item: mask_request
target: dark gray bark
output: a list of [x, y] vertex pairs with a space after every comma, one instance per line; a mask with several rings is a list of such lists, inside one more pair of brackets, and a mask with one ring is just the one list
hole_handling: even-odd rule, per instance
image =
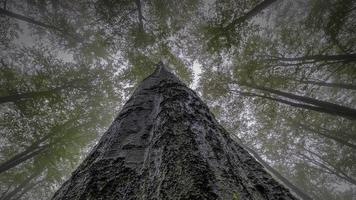
[[[307, 109], [320, 112], [331, 114], [334, 114], [332, 113], [317, 107], [304, 104], [300, 104], [284, 100], [263, 95], [261, 95], [249, 92], [244, 92], [233, 90], [229, 90], [231, 91], [247, 97], [258, 97], [274, 101], [288, 105], [299, 108]], [[356, 145], [347, 141], [347, 138], [345, 138], [345, 135], [341, 136], [341, 137], [331, 133], [328, 133], [322, 130], [314, 128], [311, 128], [310, 126], [303, 124], [298, 121], [297, 121], [290, 119], [296, 126], [302, 128], [306, 130], [320, 135], [333, 140], [343, 145], [356, 149]]]
[[[50, 146], [54, 145], [59, 142], [57, 141], [59, 140], [52, 142], [47, 141], [57, 132], [53, 132], [51, 131], [45, 135], [44, 136], [33, 143], [21, 152], [13, 156], [4, 162], [0, 164], [0, 173], [2, 173], [23, 163], [27, 161], [48, 150]], [[72, 127], [69, 125], [78, 120], [77, 116], [59, 126], [54, 126], [59, 130], [63, 132], [67, 127], [70, 131], [71, 128], [76, 128], [87, 125], [87, 123], [84, 123], [75, 127]]]
[[292, 183], [286, 178], [276, 170], [272, 167], [259, 156], [257, 152], [250, 148], [245, 145], [243, 145], [239, 144], [242, 146], [251, 154], [255, 157], [257, 161], [258, 161], [272, 174], [276, 177], [284, 184], [287, 186], [301, 198], [301, 199], [306, 200], [312, 200], [312, 198], [307, 194], [300, 189]]
[[59, 95], [62, 90], [67, 89], [74, 89], [74, 88], [78, 89], [89, 90], [90, 86], [83, 84], [79, 82], [83, 80], [77, 79], [79, 80], [68, 81], [70, 82], [65, 83], [61, 86], [59, 86], [54, 88], [50, 88], [46, 90], [39, 91], [35, 91], [20, 93], [11, 94], [6, 96], [0, 96], [0, 104], [11, 102], [16, 102], [20, 101], [25, 100], [40, 98], [52, 97], [56, 95]]
[[33, 24], [40, 27], [58, 32], [62, 36], [67, 39], [70, 40], [81, 42], [83, 39], [78, 35], [72, 35], [68, 33], [68, 31], [62, 29], [55, 26], [38, 21], [29, 17], [18, 14], [2, 8], [0, 8], [0, 15], [4, 15], [15, 19], [23, 21], [28, 23]]
[[321, 156], [316, 153], [311, 151], [312, 150], [305, 149], [303, 149], [307, 151], [309, 155], [299, 152], [296, 154], [298, 154], [303, 158], [307, 160], [317, 166], [319, 169], [320, 170], [330, 174], [332, 174], [352, 184], [356, 185], [356, 180], [341, 169], [336, 165], [331, 163]]
[[298, 82], [305, 84], [309, 84], [321, 86], [328, 87], [337, 88], [353, 90], [356, 90], [356, 85], [349, 84], [337, 83], [320, 82], [316, 81], [305, 81], [301, 80]]
[[3, 200], [9, 200], [14, 199], [14, 196], [19, 193], [25, 189], [30, 185], [32, 180], [39, 176], [41, 172], [39, 171], [35, 171], [37, 172], [34, 172], [31, 176], [27, 178], [12, 191], [7, 194], [2, 198], [0, 199]]
[[32, 146], [25, 150], [25, 151], [18, 154], [6, 161], [0, 165], [0, 173], [2, 173], [25, 162], [26, 161], [40, 154], [48, 149], [49, 145], [45, 145], [41, 146]]
[[[356, 109], [351, 108], [344, 106], [328, 102], [312, 98], [305, 96], [296, 95], [294, 94], [281, 91], [270, 88], [265, 87], [251, 84], [242, 84], [242, 85], [255, 89], [282, 97], [283, 97], [296, 101], [304, 103], [304, 104], [290, 102], [289, 101], [290, 105], [295, 104], [292, 106], [299, 107], [300, 107], [304, 106], [304, 108], [317, 111], [322, 112], [328, 113], [333, 115], [338, 116], [344, 117], [352, 120], [356, 120]], [[286, 100], [279, 99], [278, 101], [283, 103], [288, 104]], [[271, 97], [270, 97], [268, 98], [275, 99]]]
[[10, 17], [33, 24], [44, 28], [51, 29], [57, 31], [62, 32], [64, 31], [54, 26], [40, 22], [31, 18], [6, 10], [2, 8], [0, 8], [0, 14], [5, 15], [9, 17]]
[[135, 3], [137, 7], [138, 16], [139, 24], [139, 31], [142, 32], [144, 31], [143, 20], [144, 16], [143, 18], [142, 9], [141, 2], [140, 0], [136, 0]]
[[41, 183], [44, 181], [37, 181], [39, 182], [29, 184], [29, 185], [24, 188], [19, 195], [15, 196], [15, 199], [20, 200], [18, 199], [22, 199], [20, 198], [31, 190], [33, 189]]
[[294, 123], [298, 126], [304, 129], [313, 133], [318, 134], [325, 137], [329, 139], [331, 139], [343, 145], [347, 146], [351, 148], [356, 149], [356, 145], [348, 141], [348, 138], [344, 138], [346, 137], [343, 135], [337, 135], [330, 133], [328, 133], [320, 129], [314, 128], [311, 127], [302, 123], [295, 121]]
[[96, 146], [67, 182], [55, 193], [53, 200], [60, 200], [69, 199], [73, 200], [86, 199], [124, 200], [137, 199], [147, 200], [192, 199], [277, 199], [296, 199], [291, 193], [268, 174], [264, 169], [246, 150], [236, 143], [215, 119], [208, 108], [192, 90], [188, 88], [160, 63], [155, 72], [143, 81], [135, 91], [118, 116]]
[[234, 19], [231, 23], [226, 26], [225, 28], [228, 29], [236, 28], [236, 26], [247, 21], [248, 20], [252, 18], [270, 6], [275, 2], [278, 0], [265, 0], [263, 1], [255, 6], [255, 7], [250, 10], [243, 15], [239, 17]]
[[21, 152], [11, 157], [11, 158], [0, 164], [0, 173], [2, 173], [30, 159], [47, 150], [49, 146], [49, 144], [43, 144], [49, 137], [50, 139], [51, 134], [48, 134], [36, 141], [24, 150]]
[[5, 96], [1, 96], [0, 99], [0, 104], [10, 102], [15, 102], [27, 99], [33, 99], [37, 97], [48, 97], [53, 95], [54, 93], [55, 95], [55, 91], [49, 91], [49, 90], [47, 91], [29, 92], [26, 93], [16, 94]]
[[[337, 108], [336, 110], [332, 108], [313, 105], [305, 103], [298, 103], [288, 100], [282, 99], [260, 94], [249, 92], [242, 92], [238, 90], [232, 90], [234, 89], [230, 90], [230, 91], [238, 94], [243, 96], [252, 97], [257, 97], [273, 101], [287, 105], [294, 107], [318, 112], [330, 114], [331, 115], [344, 117], [350, 119], [356, 119], [356, 114], [353, 116], [345, 115], [344, 113], [340, 112], [338, 112]], [[294, 100], [296, 99], [291, 99]]]
[[273, 57], [270, 59], [267, 60], [284, 61], [294, 62], [297, 61], [311, 61], [315, 62], [328, 61], [335, 61], [352, 62], [356, 61], [356, 54], [354, 53], [350, 53], [352, 54], [333, 55], [313, 55], [298, 57], [291, 58], [285, 57]]

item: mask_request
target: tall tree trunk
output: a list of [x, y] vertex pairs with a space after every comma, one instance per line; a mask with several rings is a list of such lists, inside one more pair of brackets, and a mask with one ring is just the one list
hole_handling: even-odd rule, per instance
[[4, 172], [34, 157], [47, 150], [49, 146], [50, 145], [45, 145], [38, 147], [39, 146], [33, 147], [30, 148], [32, 149], [26, 149], [25, 152], [27, 153], [22, 152], [5, 162], [0, 165], [0, 173]]
[[72, 35], [68, 33], [68, 31], [62, 29], [55, 26], [38, 21], [29, 17], [24, 16], [7, 10], [2, 8], [0, 8], [0, 15], [4, 15], [15, 19], [19, 20], [42, 27], [43, 28], [55, 31], [56, 31], [61, 34], [60, 35], [68, 40], [78, 41], [79, 42], [83, 40], [83, 39], [78, 36], [80, 35]]
[[41, 171], [37, 171], [32, 174], [32, 175], [27, 178], [12, 191], [2, 198], [0, 199], [3, 200], [9, 200], [13, 199], [14, 196], [18, 194], [31, 184], [30, 182], [34, 179], [40, 175]]
[[[232, 90], [230, 91], [235, 92], [241, 95], [251, 97], [258, 97], [274, 101], [288, 105], [295, 107], [321, 112], [331, 114], [333, 114], [333, 112], [327, 112], [329, 111], [322, 108], [304, 104], [300, 104], [285, 100], [258, 94], [248, 92], [244, 92]], [[337, 136], [336, 135], [332, 133], [328, 133], [324, 130], [319, 130], [315, 128], [311, 128], [310, 126], [306, 125], [292, 119], [288, 119], [291, 120], [298, 128], [302, 128], [306, 130], [333, 140], [343, 145], [347, 146], [351, 148], [356, 149], [356, 145], [348, 141], [348, 138], [342, 138], [340, 137], [345, 137], [345, 135]]]
[[0, 104], [6, 103], [9, 102], [15, 102], [27, 99], [32, 99], [38, 97], [48, 97], [56, 93], [54, 92], [56, 91], [51, 91], [49, 90], [47, 91], [30, 92], [24, 93], [16, 94], [5, 96], [1, 96], [0, 99]]
[[303, 200], [312, 200], [312, 198], [301, 190], [276, 170], [268, 164], [268, 163], [264, 161], [262, 157], [260, 157], [256, 151], [242, 143], [242, 142], [237, 136], [233, 135], [233, 137], [239, 144], [241, 146], [246, 150], [252, 155], [253, 155], [256, 160], [260, 163], [273, 175], [285, 185], [288, 187]]
[[16, 196], [16, 199], [21, 199], [22, 196], [26, 194], [26, 193], [30, 191], [36, 187], [38, 187], [41, 183], [45, 181], [45, 178], [44, 180], [38, 181], [34, 183], [31, 183], [22, 190], [20, 194]]
[[4, 162], [0, 164], [0, 173], [1, 173], [14, 167], [28, 160], [37, 155], [48, 148], [50, 146], [48, 145], [42, 145], [42, 143], [46, 141], [51, 135], [52, 134], [47, 134], [40, 139], [34, 142], [23, 151], [11, 157], [11, 158]]
[[352, 53], [354, 54], [349, 54], [331, 55], [314, 55], [298, 57], [291, 58], [285, 57], [272, 57], [271, 59], [267, 59], [267, 60], [284, 61], [294, 62], [297, 61], [311, 61], [315, 62], [326, 61], [339, 61], [348, 62], [352, 62], [356, 61], [356, 54]]
[[283, 97], [297, 101], [305, 103], [306, 107], [308, 104], [316, 107], [316, 109], [321, 108], [319, 109], [324, 110], [330, 114], [341, 116], [349, 119], [356, 120], [356, 109], [351, 108], [328, 102], [304, 96], [296, 95], [294, 94], [281, 91], [270, 88], [265, 87], [251, 84], [244, 84], [244, 85], [254, 89], [257, 89], [265, 92]]
[[305, 149], [308, 153], [312, 155], [313, 156], [309, 156], [305, 154], [299, 152], [298, 154], [303, 158], [307, 160], [315, 165], [319, 168], [321, 169], [318, 169], [327, 173], [332, 174], [354, 185], [356, 185], [356, 179], [353, 178], [341, 170], [337, 167], [334, 166], [334, 165], [327, 161], [316, 153], [309, 150]]
[[343, 89], [356, 90], [356, 85], [349, 84], [337, 83], [320, 82], [318, 81], [307, 81], [299, 80], [301, 81], [297, 81], [304, 84], [309, 84], [321, 86], [326, 87], [339, 88]]
[[271, 5], [278, 0], [264, 0], [249, 11], [247, 12], [243, 15], [234, 19], [234, 20], [225, 27], [226, 29], [230, 29], [234, 28], [238, 25], [245, 22], [246, 21], [252, 18], [262, 11], [269, 7]]
[[333, 115], [345, 117], [350, 119], [354, 119], [353, 118], [346, 115], [346, 116], [341, 113], [335, 112], [336, 111], [327, 107], [321, 107], [303, 103], [298, 103], [291, 101], [279, 98], [277, 98], [265, 95], [258, 94], [250, 92], [242, 92], [237, 90], [233, 90], [232, 88], [231, 92], [237, 93], [244, 96], [251, 97], [255, 97], [262, 98], [280, 103], [294, 107], [304, 109], [318, 112], [325, 113]]
[[90, 87], [84, 84], [80, 84], [80, 79], [71, 81], [65, 83], [61, 86], [59, 86], [54, 88], [50, 88], [46, 90], [41, 91], [37, 91], [21, 93], [13, 94], [6, 96], [0, 96], [0, 104], [10, 102], [15, 102], [28, 99], [50, 97], [56, 94], [59, 94], [60, 91], [66, 89], [72, 88], [73, 90], [74, 88], [81, 89], [85, 89], [89, 90], [91, 88]]
[[297, 121], [293, 121], [293, 123], [294, 123], [301, 128], [302, 128], [313, 133], [318, 134], [325, 137], [329, 139], [331, 139], [343, 145], [347, 146], [356, 150], [356, 145], [348, 141], [348, 138], [340, 138], [340, 136], [339, 136], [324, 132], [325, 131], [315, 128], [313, 128], [309, 126], [304, 124]]
[[147, 200], [154, 199], [237, 199], [296, 199], [289, 191], [272, 178], [254, 158], [242, 147], [236, 143], [218, 123], [207, 107], [194, 92], [188, 88], [160, 63], [154, 73], [147, 78], [140, 84], [110, 127], [90, 154], [72, 175], [70, 179], [55, 193], [53, 200], [104, 199], [143, 199]]
[[[62, 124], [53, 127], [51, 128], [55, 128], [59, 131], [58, 132], [54, 131], [51, 131], [33, 143], [23, 151], [11, 157], [11, 158], [4, 162], [0, 164], [0, 173], [2, 173], [36, 156], [49, 149], [49, 147], [55, 145], [59, 143], [58, 140], [53, 141], [49, 143], [49, 139], [54, 135], [60, 132], [64, 132], [64, 134], [70, 134], [71, 132], [70, 130], [73, 129], [79, 128], [87, 125], [93, 122], [88, 122], [82, 123], [79, 125], [74, 125], [77, 121], [79, 116], [77, 115], [76, 115], [72, 118], [71, 118]], [[68, 132], [65, 131], [69, 130]]]
[[39, 26], [43, 28], [50, 29], [61, 32], [63, 32], [64, 31], [54, 26], [40, 22], [31, 18], [6, 10], [2, 8], [0, 8], [0, 14], [5, 15], [9, 17], [10, 17], [33, 24]]
[[137, 7], [138, 16], [139, 24], [139, 29], [141, 33], [144, 31], [143, 22], [143, 18], [144, 18], [142, 13], [142, 9], [141, 0], [135, 0], [135, 3]]

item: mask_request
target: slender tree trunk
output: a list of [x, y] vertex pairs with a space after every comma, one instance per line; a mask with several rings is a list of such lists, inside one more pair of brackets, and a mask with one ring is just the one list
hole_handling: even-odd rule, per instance
[[305, 150], [309, 153], [314, 156], [318, 158], [319, 159], [322, 166], [327, 168], [328, 170], [333, 171], [335, 175], [355, 185], [356, 185], [356, 180], [350, 176], [334, 164], [330, 162], [317, 153], [314, 152], [310, 150], [306, 149]]
[[340, 116], [354, 120], [356, 120], [356, 110], [352, 108], [347, 107], [332, 103], [315, 99], [309, 97], [296, 95], [294, 94], [281, 91], [270, 88], [255, 85], [249, 84], [245, 84], [246, 86], [266, 92], [280, 96], [287, 98], [307, 104], [313, 105], [317, 109], [323, 110], [331, 114]]
[[11, 184], [5, 187], [7, 188], [3, 190], [5, 191], [2, 191], [0, 198], [0, 200], [4, 198], [8, 193], [13, 185], [14, 184]]
[[332, 134], [324, 133], [323, 131], [312, 128], [307, 125], [303, 124], [299, 122], [294, 121], [295, 124], [300, 127], [306, 130], [325, 137], [329, 139], [331, 139], [343, 145], [347, 146], [351, 148], [356, 149], [356, 145], [351, 143], [344, 139], [336, 136]]
[[28, 99], [40, 98], [49, 97], [58, 93], [62, 90], [65, 89], [72, 88], [91, 89], [86, 85], [78, 83], [81, 80], [73, 80], [75, 81], [70, 81], [67, 83], [65, 83], [61, 86], [42, 91], [38, 91], [22, 93], [5, 96], [0, 97], [0, 104], [10, 102], [15, 102]]
[[352, 62], [356, 61], [356, 54], [343, 54], [339, 55], [314, 55], [298, 57], [291, 58], [283, 57], [273, 57], [270, 59], [267, 60], [284, 61], [294, 62], [297, 61], [311, 61], [315, 62], [326, 61], [339, 61], [348, 62]]
[[12, 165], [11, 164], [16, 162], [27, 155], [33, 152], [37, 149], [38, 149], [38, 145], [31, 145], [31, 146], [25, 149], [24, 151], [17, 154], [9, 159], [3, 163], [1, 163], [0, 168], [0, 173], [1, 173], [11, 168]]
[[142, 12], [141, 0], [135, 0], [135, 1], [137, 8], [138, 16], [139, 24], [139, 28], [140, 32], [143, 32], [144, 31], [143, 22], [143, 17], [144, 19]]
[[252, 18], [267, 8], [275, 2], [278, 0], [264, 0], [242, 16], [239, 17], [234, 19], [234, 20], [225, 27], [226, 29], [230, 29], [234, 28], [238, 25], [245, 22], [246, 21]]
[[1, 104], [9, 102], [15, 102], [27, 99], [32, 99], [38, 97], [47, 97], [52, 95], [56, 92], [55, 91], [51, 91], [50, 90], [46, 91], [30, 92], [26, 93], [16, 94], [5, 96], [0, 97], [0, 104]]
[[22, 190], [20, 194], [16, 196], [16, 200], [21, 199], [21, 197], [31, 190], [35, 188], [37, 186], [43, 182], [44, 182], [43, 180], [41, 181], [39, 181], [35, 183], [31, 183]]
[[[39, 140], [35, 142], [28, 147], [23, 151], [13, 156], [8, 160], [0, 165], [0, 169], [3, 169], [3, 166], [8, 165], [5, 163], [11, 163], [16, 161], [32, 152], [37, 150], [39, 147], [39, 146], [44, 140], [40, 139], [42, 140]], [[0, 170], [0, 173], [4, 171]]]
[[252, 97], [256, 97], [265, 99], [273, 101], [287, 105], [298, 108], [314, 111], [324, 113], [338, 116], [345, 117], [350, 119], [350, 117], [342, 115], [342, 114], [337, 113], [336, 114], [334, 110], [329, 110], [331, 109], [316, 106], [302, 103], [298, 103], [290, 101], [283, 99], [277, 98], [259, 94], [254, 93], [250, 92], [244, 92], [233, 90], [229, 90], [232, 92], [237, 93], [243, 96]]
[[42, 27], [43, 28], [51, 30], [56, 31], [63, 37], [69, 40], [79, 41], [78, 42], [84, 40], [78, 36], [80, 35], [73, 35], [69, 34], [66, 30], [63, 30], [55, 26], [50, 25], [36, 20], [19, 14], [15, 13], [12, 12], [2, 8], [0, 8], [0, 15], [4, 15], [15, 19], [19, 20]]
[[[48, 140], [51, 137], [55, 134], [59, 132], [63, 132], [65, 134], [70, 134], [72, 130], [70, 129], [75, 129], [86, 126], [90, 123], [93, 123], [91, 122], [87, 122], [76, 125], [77, 120], [79, 119], [79, 115], [76, 115], [72, 118], [71, 118], [59, 126], [51, 127], [58, 130], [52, 130], [47, 134], [45, 135], [40, 139], [36, 141], [30, 146], [28, 147], [23, 151], [17, 154], [3, 163], [0, 164], [0, 173], [2, 173], [38, 155], [47, 150], [51, 146], [55, 145], [59, 143], [58, 140], [49, 143]], [[43, 143], [48, 143], [46, 144]]]
[[47, 145], [43, 145], [41, 146], [42, 143], [48, 139], [51, 135], [52, 134], [48, 134], [33, 143], [23, 151], [13, 156], [9, 159], [0, 165], [0, 173], [1, 173], [11, 168], [16, 166], [21, 163], [37, 155], [43, 150], [49, 146]]
[[337, 88], [353, 90], [356, 90], [356, 85], [347, 84], [339, 83], [329, 83], [325, 82], [311, 81], [305, 81], [299, 80], [301, 81], [297, 81], [304, 84], [309, 84], [321, 86], [328, 87]]
[[49, 145], [44, 145], [40, 147], [36, 147], [30, 151], [30, 152], [26, 154], [21, 153], [19, 154], [24, 154], [20, 156], [18, 155], [14, 156], [17, 158], [12, 158], [4, 163], [3, 162], [0, 166], [0, 173], [2, 173], [32, 158], [43, 152], [48, 149]]
[[280, 199], [296, 199], [289, 191], [272, 178], [252, 156], [232, 139], [229, 135], [217, 122], [206, 106], [194, 92], [188, 88], [160, 63], [154, 73], [147, 78], [139, 85], [118, 116], [96, 146], [67, 182], [55, 193], [53, 200], [106, 199], [140, 199], [144, 200], [195, 199]]
[[40, 175], [40, 172], [36, 172], [31, 175], [31, 176], [27, 178], [12, 191], [2, 198], [1, 200], [9, 200], [13, 199], [13, 197], [17, 194], [18, 194], [24, 189], [28, 186], [29, 186], [31, 181]]
[[318, 158], [320, 160], [317, 160], [307, 155], [302, 153], [297, 153], [307, 160], [315, 165], [321, 169], [326, 172], [334, 175], [352, 184], [356, 185], [356, 180], [352, 178], [344, 172], [332, 165], [330, 165], [330, 163], [326, 161], [315, 153], [308, 150], [307, 151]]
[[[248, 92], [243, 92], [231, 90], [232, 92], [236, 92], [239, 94], [246, 96], [255, 97], [259, 97], [270, 100], [278, 102], [289, 105], [295, 107], [307, 109], [320, 112], [331, 114], [334, 114], [331, 112], [327, 112], [329, 111], [317, 107], [304, 104], [300, 104], [288, 101], [281, 99], [271, 97], [257, 94]], [[304, 129], [315, 133], [325, 137], [329, 139], [331, 139], [343, 145], [356, 149], [356, 145], [351, 143], [346, 140], [339, 137], [335, 136], [332, 134], [325, 133], [321, 130], [317, 130], [310, 127], [299, 122], [292, 120], [297, 126], [299, 126]]]
[[287, 179], [276, 170], [272, 167], [259, 156], [257, 152], [247, 146], [243, 144], [241, 140], [235, 136], [234, 138], [236, 138], [235, 140], [239, 141], [239, 145], [240, 145], [245, 149], [252, 155], [253, 155], [256, 160], [260, 163], [273, 175], [285, 185], [289, 188], [302, 199], [305, 200], [312, 200], [312, 198], [305, 193]]
[[18, 14], [12, 12], [4, 9], [2, 8], [0, 8], [0, 14], [5, 15], [9, 17], [10, 17], [33, 24], [47, 29], [51, 29], [57, 31], [62, 32], [64, 31], [54, 26], [50, 25], [40, 22], [28, 17]]

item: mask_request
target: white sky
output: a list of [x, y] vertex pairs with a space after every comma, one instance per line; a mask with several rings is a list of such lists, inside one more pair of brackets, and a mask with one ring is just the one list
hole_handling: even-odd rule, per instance
[[202, 72], [201, 69], [201, 64], [196, 61], [194, 61], [192, 68], [194, 77], [193, 80], [193, 81], [190, 87], [194, 90], [197, 88], [201, 72]]

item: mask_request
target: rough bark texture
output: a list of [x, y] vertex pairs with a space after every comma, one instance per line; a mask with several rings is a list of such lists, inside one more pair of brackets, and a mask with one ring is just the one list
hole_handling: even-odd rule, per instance
[[72, 176], [54, 195], [53, 200], [85, 200], [89, 199], [116, 200], [129, 200], [138, 199], [142, 200], [195, 199], [295, 199], [288, 190], [283, 187], [268, 174], [259, 163], [231, 138], [227, 132], [219, 125], [207, 107], [200, 99], [195, 92], [188, 88], [160, 63], [155, 72], [143, 81], [133, 94], [111, 126], [103, 136], [98, 144], [86, 159], [72, 175]]

